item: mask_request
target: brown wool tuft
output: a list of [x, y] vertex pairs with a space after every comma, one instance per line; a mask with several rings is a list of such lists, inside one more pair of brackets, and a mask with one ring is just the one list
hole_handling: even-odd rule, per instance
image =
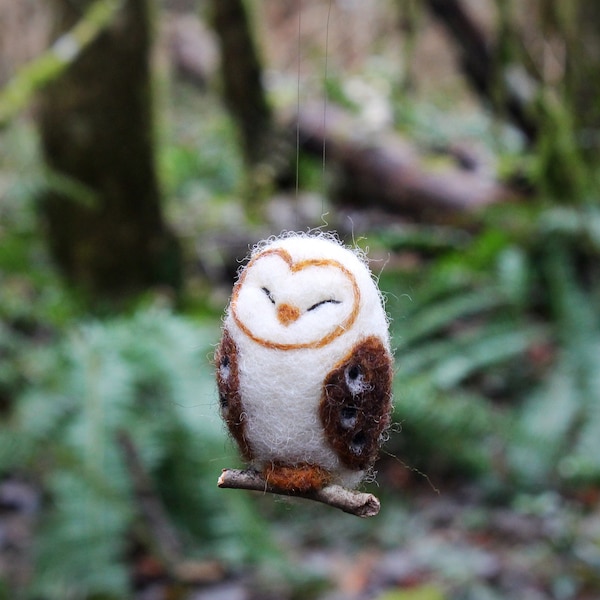
[[274, 462], [268, 465], [264, 470], [263, 474], [265, 479], [272, 487], [290, 492], [303, 493], [320, 490], [331, 481], [331, 475], [326, 470], [314, 465], [303, 463], [295, 465], [286, 465]]

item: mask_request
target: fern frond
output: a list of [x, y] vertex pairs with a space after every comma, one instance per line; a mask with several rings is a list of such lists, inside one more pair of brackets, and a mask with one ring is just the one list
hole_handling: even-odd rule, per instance
[[459, 319], [483, 313], [499, 307], [506, 303], [505, 299], [493, 289], [485, 288], [481, 290], [469, 291], [454, 295], [446, 299], [426, 306], [417, 312], [413, 313], [410, 318], [402, 323], [402, 330], [395, 338], [397, 344], [400, 349], [422, 339], [439, 333]]
[[542, 339], [542, 329], [534, 326], [527, 326], [516, 329], [511, 328], [507, 330], [501, 325], [500, 329], [497, 325], [493, 327], [485, 327], [470, 339], [457, 341], [455, 355], [447, 357], [434, 367], [431, 375], [433, 380], [439, 387], [446, 389], [456, 386], [472, 375], [495, 365], [506, 362], [524, 355], [528, 348]]
[[[38, 532], [33, 586], [35, 594], [50, 599], [72, 597], [128, 597], [125, 550], [140, 514], [132, 488], [132, 481], [116, 438], [119, 431], [127, 431], [136, 446], [143, 464], [193, 555], [210, 550], [214, 559], [217, 539], [225, 547], [239, 543], [228, 536], [254, 535], [257, 517], [228, 504], [250, 502], [246, 496], [224, 496], [215, 485], [215, 476], [226, 466], [236, 463], [218, 414], [216, 387], [209, 356], [218, 333], [218, 322], [201, 325], [163, 310], [143, 309], [129, 317], [77, 324], [62, 338], [39, 354], [38, 366], [28, 370], [29, 386], [17, 400], [9, 428], [0, 431], [0, 468], [9, 471], [17, 469], [34, 473], [46, 488], [49, 500], [41, 520], [45, 524]], [[268, 547], [269, 529], [262, 526], [263, 536], [256, 539], [258, 546], [249, 543], [239, 548], [246, 558], [253, 552], [258, 560]], [[226, 523], [219, 518], [226, 514]]]
[[394, 419], [401, 424], [402, 432], [398, 438], [392, 437], [390, 441], [391, 446], [400, 445], [399, 453], [408, 465], [444, 472], [459, 470], [483, 475], [492, 471], [494, 449], [502, 445], [501, 441], [506, 434], [507, 418], [481, 396], [461, 390], [450, 392], [441, 392], [426, 375], [404, 379], [398, 378], [395, 384], [395, 404]]

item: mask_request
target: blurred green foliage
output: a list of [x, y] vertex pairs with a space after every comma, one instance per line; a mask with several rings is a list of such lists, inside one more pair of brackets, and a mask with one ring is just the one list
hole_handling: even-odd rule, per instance
[[[397, 367], [396, 390], [396, 415], [403, 424], [405, 449], [421, 468], [468, 468], [489, 476], [501, 465], [504, 475], [521, 485], [537, 487], [598, 482], [600, 475], [600, 428], [598, 399], [600, 395], [600, 275], [597, 266], [599, 237], [596, 208], [585, 205], [567, 208], [542, 207], [534, 210], [496, 209], [481, 232], [467, 235], [468, 243], [455, 232], [454, 241], [447, 231], [439, 239], [448, 239], [448, 247], [421, 267], [398, 278], [393, 272], [382, 276], [381, 285], [388, 293], [388, 306], [393, 306]], [[424, 248], [424, 238], [416, 239], [414, 230], [386, 233], [379, 242], [384, 246], [412, 250]]]
[[422, 586], [418, 586], [404, 590], [390, 591], [378, 596], [377, 600], [444, 600], [445, 595], [438, 587], [431, 585], [426, 585]]
[[36, 542], [36, 574], [32, 591], [47, 598], [84, 597], [101, 593], [116, 597], [124, 596], [129, 585], [126, 558], [135, 540], [131, 535], [141, 517], [132, 489], [132, 475], [127, 469], [117, 441], [118, 432], [125, 432], [133, 441], [171, 516], [188, 545], [188, 557], [205, 549], [211, 558], [220, 558], [232, 564], [255, 559], [266, 539], [257, 516], [248, 514], [243, 495], [224, 494], [214, 485], [220, 469], [237, 462], [225, 437], [216, 408], [213, 377], [208, 356], [217, 333], [215, 323], [203, 325], [161, 309], [148, 307], [122, 318], [74, 323], [49, 343], [13, 345], [12, 369], [17, 368], [26, 381], [19, 386], [4, 378], [4, 386], [22, 389], [11, 400], [15, 407], [0, 433], [0, 471], [31, 477], [42, 486], [48, 496]]

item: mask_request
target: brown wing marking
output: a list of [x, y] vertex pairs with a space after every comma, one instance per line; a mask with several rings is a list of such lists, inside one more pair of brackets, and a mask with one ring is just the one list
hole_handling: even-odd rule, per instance
[[220, 407], [221, 414], [231, 434], [237, 443], [244, 459], [251, 460], [252, 454], [249, 444], [245, 436], [245, 422], [239, 386], [239, 372], [236, 345], [228, 331], [224, 330], [220, 344], [215, 353], [216, 376], [219, 393]]
[[320, 417], [329, 442], [345, 466], [357, 470], [366, 469], [374, 463], [383, 439], [383, 434], [390, 425], [391, 417], [392, 358], [382, 343], [377, 337], [372, 336], [365, 339], [354, 347], [351, 353], [342, 360], [326, 377], [320, 407]]

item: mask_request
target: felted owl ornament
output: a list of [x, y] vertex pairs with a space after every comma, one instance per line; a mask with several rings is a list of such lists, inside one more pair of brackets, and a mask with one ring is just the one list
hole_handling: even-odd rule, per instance
[[221, 414], [243, 457], [253, 469], [259, 471], [271, 487], [291, 493], [312, 492], [332, 483], [354, 489], [372, 468], [390, 423], [392, 406], [391, 389], [393, 367], [387, 320], [380, 292], [362, 255], [345, 247], [332, 235], [289, 234], [258, 244], [247, 264], [240, 272], [225, 315], [222, 338], [215, 355]]

